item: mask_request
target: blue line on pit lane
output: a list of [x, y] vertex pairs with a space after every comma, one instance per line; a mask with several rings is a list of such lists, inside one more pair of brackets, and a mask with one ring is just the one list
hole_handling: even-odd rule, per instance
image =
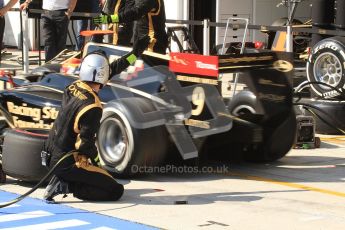
[[[87, 229], [100, 230], [125, 229], [156, 229], [156, 228], [149, 226], [128, 221], [122, 220], [118, 218], [103, 215], [94, 213], [79, 209], [74, 208], [59, 204], [48, 204], [41, 200], [28, 197], [23, 200], [13, 205], [0, 209], [0, 229], [5, 230], [10, 230], [38, 229], [72, 229], [76, 230], [78, 229], [83, 230]], [[6, 202], [16, 198], [20, 195], [2, 191], [0, 189], [0, 203]]]

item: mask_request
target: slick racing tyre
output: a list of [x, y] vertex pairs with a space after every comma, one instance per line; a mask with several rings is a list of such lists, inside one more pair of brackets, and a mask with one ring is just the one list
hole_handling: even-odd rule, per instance
[[8, 175], [12, 177], [23, 181], [32, 182], [36, 182], [45, 176], [48, 171], [45, 167], [41, 165], [41, 156], [40, 156], [43, 144], [47, 137], [47, 135], [38, 133], [31, 132], [23, 130], [12, 129], [7, 132], [4, 139], [4, 143], [2, 157], [3, 171]]
[[[313, 114], [308, 114], [314, 117], [316, 126], [316, 133], [320, 134], [335, 135], [345, 135], [341, 130], [345, 131], [345, 101], [325, 100], [304, 100], [300, 102], [302, 102], [305, 104], [310, 105], [309, 109], [310, 109], [315, 113], [321, 117], [321, 120], [318, 116], [313, 116]], [[323, 122], [326, 121], [327, 123]]]
[[[312, 53], [308, 60], [306, 67], [307, 71], [307, 75], [308, 81], [313, 82], [319, 82], [327, 84], [341, 91], [343, 91], [345, 87], [345, 73], [343, 63], [345, 63], [345, 37], [333, 37], [322, 40], [315, 45], [312, 50]], [[336, 90], [326, 86], [327, 85], [313, 84], [311, 86], [312, 91], [312, 95], [319, 97], [328, 99], [333, 98], [345, 98], [343, 94], [339, 95], [339, 94]]]
[[120, 176], [128, 176], [139, 173], [144, 173], [141, 169], [148, 166], [157, 166], [163, 161], [169, 144], [167, 132], [164, 126], [159, 126], [143, 129], [135, 128], [133, 121], [138, 108], [144, 113], [149, 113], [155, 111], [157, 111], [151, 101], [143, 98], [126, 98], [110, 102], [109, 102], [104, 110], [100, 128], [97, 136], [97, 140], [101, 163], [105, 169]]
[[[275, 161], [285, 156], [290, 150], [294, 144], [296, 132], [296, 114], [292, 111], [275, 117], [263, 122], [262, 119], [263, 118], [255, 94], [249, 91], [242, 91], [234, 96], [234, 98], [230, 101], [228, 109], [235, 116], [248, 121], [258, 124], [262, 130], [262, 141], [254, 144], [246, 144], [246, 146], [242, 146], [241, 155], [242, 159], [252, 162], [270, 162]], [[242, 133], [245, 130], [243, 126], [241, 128]], [[248, 137], [251, 132], [248, 132]]]
[[262, 127], [263, 131], [263, 142], [254, 145], [244, 153], [245, 155], [245, 159], [252, 162], [272, 162], [277, 160], [285, 156], [291, 149], [295, 141], [297, 123], [296, 118], [294, 111], [292, 111], [287, 114], [283, 114], [279, 116], [264, 123]]

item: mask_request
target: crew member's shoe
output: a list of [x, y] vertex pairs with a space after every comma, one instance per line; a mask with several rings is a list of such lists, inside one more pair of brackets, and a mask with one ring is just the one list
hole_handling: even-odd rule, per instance
[[60, 179], [54, 175], [51, 179], [49, 183], [46, 188], [44, 195], [44, 199], [48, 202], [50, 203], [54, 203], [55, 202], [53, 198], [58, 195], [60, 194], [64, 194], [65, 196], [68, 192], [69, 194], [68, 184]]

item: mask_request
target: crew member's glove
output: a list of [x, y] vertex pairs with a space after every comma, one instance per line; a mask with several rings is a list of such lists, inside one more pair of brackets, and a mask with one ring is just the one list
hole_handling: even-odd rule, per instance
[[96, 166], [100, 167], [101, 165], [100, 159], [98, 155], [96, 156], [98, 157], [96, 157], [92, 159], [91, 158], [91, 163], [95, 166]]
[[76, 163], [75, 163], [78, 168], [81, 167], [88, 167], [86, 166], [90, 165], [89, 161], [87, 156], [79, 154], [75, 156], [75, 159]]
[[132, 50], [126, 58], [129, 63], [129, 64], [133, 64], [137, 59], [137, 57], [141, 56], [141, 55], [148, 46], [150, 42], [150, 37], [147, 35], [135, 41], [134, 45]]
[[119, 19], [118, 14], [111, 15], [107, 14], [106, 14], [102, 12], [103, 13], [99, 16], [92, 18], [92, 22], [95, 24], [104, 24], [119, 23]]

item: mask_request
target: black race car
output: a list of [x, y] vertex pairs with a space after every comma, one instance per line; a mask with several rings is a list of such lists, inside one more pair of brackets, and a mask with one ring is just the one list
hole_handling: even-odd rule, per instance
[[[116, 76], [98, 93], [104, 105], [104, 111], [99, 132], [97, 136], [97, 143], [102, 166], [109, 171], [121, 175], [130, 175], [140, 172], [140, 167], [156, 166], [163, 162], [167, 154], [179, 154], [184, 159], [197, 158], [206, 147], [208, 154], [214, 154], [213, 148], [222, 149], [222, 155], [238, 155], [247, 160], [261, 162], [274, 161], [286, 155], [293, 145], [295, 137], [296, 119], [292, 105], [292, 96], [291, 75], [293, 70], [291, 54], [280, 52], [265, 52], [237, 55], [206, 56], [191, 54], [172, 53], [168, 55], [162, 55], [146, 52], [142, 59], [127, 70]], [[64, 88], [77, 79], [77, 75], [69, 75], [56, 72], [62, 65], [46, 65], [38, 68], [27, 78], [7, 77], [0, 78], [1, 85], [16, 87], [0, 90], [1, 130], [3, 145], [1, 154], [2, 170], [8, 175], [26, 181], [38, 181], [47, 171], [41, 164], [40, 154], [43, 143], [58, 113]], [[220, 78], [227, 73], [238, 73], [249, 88], [237, 94], [230, 100], [224, 100], [219, 90]], [[100, 49], [105, 51], [111, 60], [129, 52], [126, 48], [103, 44], [89, 43], [84, 50], [84, 54]]]

